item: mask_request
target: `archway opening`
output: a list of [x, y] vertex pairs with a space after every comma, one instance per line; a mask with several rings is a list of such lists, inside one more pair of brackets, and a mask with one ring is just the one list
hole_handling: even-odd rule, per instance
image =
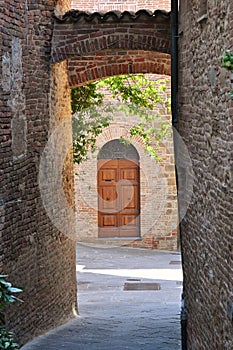
[[[153, 147], [157, 147], [156, 153], [157, 161], [152, 154], [146, 150], [146, 145], [143, 138], [138, 134], [131, 136], [129, 131], [142, 121], [136, 111], [132, 116], [127, 116], [124, 109], [111, 109], [112, 118], [109, 125], [103, 129], [101, 134], [97, 136], [94, 153], [89, 153], [85, 162], [75, 167], [77, 176], [75, 178], [77, 198], [77, 241], [82, 242], [94, 242], [101, 238], [124, 238], [128, 236], [129, 244], [133, 246], [156, 249], [177, 250], [177, 203], [172, 133], [158, 144], [153, 144]], [[127, 165], [132, 168], [132, 173], [128, 172], [126, 176], [135, 177], [135, 190], [138, 194], [134, 196], [130, 184], [129, 189], [132, 193], [126, 191], [125, 196], [129, 198], [134, 197], [135, 207], [131, 213], [135, 210], [135, 231], [124, 235], [119, 232], [123, 219], [118, 212], [124, 212], [122, 206], [118, 202], [121, 196], [117, 199], [117, 192], [120, 188], [120, 184], [131, 180], [118, 177], [123, 173], [121, 163], [126, 166], [125, 162], [127, 158], [134, 161]], [[171, 119], [168, 102], [170, 91], [170, 76], [152, 75], [145, 76], [156, 84], [163, 78], [167, 78], [166, 97], [158, 106], [155, 114], [147, 125], [149, 129], [153, 127], [157, 131], [164, 125], [169, 126]], [[124, 218], [133, 224], [133, 216], [127, 215], [126, 210]], [[110, 95], [108, 91], [104, 89], [104, 98], [108, 103]], [[108, 216], [100, 214], [106, 212], [108, 207], [110, 211]], [[101, 199], [101, 192], [105, 199]], [[109, 234], [106, 233], [109, 225]], [[107, 177], [107, 173], [112, 179]], [[131, 147], [127, 146], [130, 142]], [[98, 161], [98, 167], [95, 166]], [[112, 193], [107, 191], [111, 189]], [[88, 225], [84, 224], [88, 221]]]
[[[75, 43], [80, 43], [76, 46], [72, 41], [70, 36], [67, 43], [61, 43], [61, 47], [55, 52], [53, 58], [62, 59], [68, 58], [69, 83], [70, 87], [74, 87], [92, 81], [106, 77], [120, 74], [141, 73], [147, 73], [170, 74], [170, 66], [169, 45], [162, 43], [164, 50], [159, 52], [160, 45], [149, 33], [142, 41], [141, 38], [129, 38], [121, 37], [121, 30], [119, 30], [119, 38], [117, 30], [114, 36], [110, 35], [106, 44], [104, 34], [93, 33], [88, 41], [84, 34], [80, 41], [75, 38]], [[170, 202], [166, 203], [167, 207], [163, 207], [164, 193], [176, 200], [175, 180], [168, 175], [165, 178], [151, 167], [150, 175], [151, 183], [158, 183], [149, 205], [147, 205], [147, 194], [145, 174], [143, 171], [141, 179], [145, 193], [140, 203], [144, 209], [143, 222], [141, 226], [144, 227], [147, 233], [143, 242], [143, 247], [151, 248], [164, 249], [169, 246], [169, 249], [176, 249], [176, 223], [173, 232], [172, 229], [167, 237], [160, 234], [158, 240], [153, 236], [151, 223], [150, 219], [153, 213], [159, 214], [161, 206], [156, 207], [155, 202], [153, 198], [160, 197], [159, 201], [165, 211], [164, 219], [164, 224], [166, 227], [167, 217], [174, 208]], [[79, 177], [77, 181], [81, 186], [81, 195], [85, 193], [85, 197], [78, 207], [79, 214], [82, 219], [77, 221], [82, 223], [82, 227], [78, 230], [78, 239], [82, 233], [87, 240], [87, 244], [91, 244], [92, 240], [90, 236], [91, 226], [95, 220], [96, 229], [98, 229], [96, 218], [98, 218], [98, 199], [96, 195], [99, 191], [94, 185], [97, 175], [89, 161], [79, 172]], [[94, 248], [91, 252], [90, 258], [87, 266], [77, 266], [83, 271], [77, 270], [84, 278], [80, 277], [79, 290], [83, 290], [87, 288], [84, 292], [88, 295], [86, 300], [85, 311], [82, 305], [79, 309], [81, 315], [88, 313], [90, 294], [94, 287], [97, 294], [95, 301], [95, 309], [101, 308], [105, 307], [98, 292], [98, 288], [108, 288], [112, 291], [109, 285], [104, 287], [102, 284], [92, 285], [89, 273], [94, 274], [114, 275], [116, 271], [109, 271], [109, 266], [114, 263], [109, 257], [107, 270], [96, 272], [96, 267], [102, 265], [98, 260], [98, 250]], [[108, 142], [121, 136], [114, 125], [111, 129], [105, 132], [100, 139], [98, 146], [100, 148]], [[143, 155], [143, 145], [139, 138], [133, 142], [137, 149], [140, 157], [140, 164], [147, 161], [151, 157]], [[150, 279], [138, 278], [138, 281], [132, 281], [138, 277], [133, 276], [133, 271], [124, 271], [129, 280], [124, 283], [130, 282], [149, 283]], [[169, 167], [168, 158], [163, 159], [163, 165], [165, 172], [169, 171]], [[118, 307], [120, 298], [113, 300], [110, 298], [115, 309]], [[163, 181], [169, 183], [169, 190], [164, 192]], [[79, 302], [82, 302], [82, 292], [79, 296]], [[139, 247], [138, 240], [132, 243]], [[176, 281], [174, 281], [173, 287], [177, 289]], [[157, 224], [152, 218], [153, 227]], [[82, 255], [79, 260], [79, 264], [82, 264]], [[96, 194], [93, 201], [92, 192]], [[132, 25], [136, 27], [138, 23], [133, 23]], [[85, 207], [85, 203], [88, 203], [88, 208]], [[80, 56], [76, 53], [80, 50]], [[96, 157], [94, 164], [96, 169]], [[172, 270], [169, 265], [168, 271]], [[143, 13], [142, 17], [148, 15]], [[150, 49], [154, 45], [155, 49]], [[179, 305], [178, 299], [176, 307]], [[88, 28], [91, 26], [88, 22]], [[107, 19], [111, 22], [111, 18]], [[134, 302], [131, 306], [135, 306]], [[179, 343], [179, 335], [177, 340]], [[114, 17], [113, 13], [110, 16]], [[138, 26], [136, 30], [138, 33]], [[89, 44], [91, 48], [89, 51]]]

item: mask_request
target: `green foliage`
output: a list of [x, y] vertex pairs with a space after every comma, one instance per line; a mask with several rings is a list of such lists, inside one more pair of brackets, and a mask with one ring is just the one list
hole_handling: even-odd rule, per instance
[[156, 160], [160, 160], [157, 154], [159, 144], [168, 133], [170, 129], [171, 124], [160, 120], [160, 114], [155, 112], [155, 108], [159, 107], [170, 113], [170, 101], [165, 93], [166, 91], [166, 80], [151, 81], [143, 74], [131, 75], [124, 75], [111, 77], [103, 80], [85, 85], [72, 90], [72, 110], [74, 114], [73, 123], [73, 127], [74, 133], [73, 137], [74, 153], [74, 162], [79, 163], [86, 159], [88, 152], [96, 150], [96, 138], [110, 122], [114, 113], [118, 107], [114, 104], [109, 104], [104, 107], [104, 90], [110, 91], [112, 101], [118, 101], [120, 105], [120, 109], [124, 111], [125, 115], [134, 117], [136, 115], [140, 117], [141, 122], [130, 129], [130, 137], [138, 135], [144, 140], [145, 148]]
[[72, 112], [74, 113], [86, 110], [90, 108], [90, 107], [94, 107], [99, 106], [103, 104], [103, 100], [104, 94], [100, 93], [97, 89], [98, 87], [97, 83], [91, 83], [78, 87], [71, 90], [71, 104]]
[[233, 71], [233, 54], [228, 50], [226, 50], [224, 55], [223, 55], [221, 59], [222, 61], [222, 67], [223, 67], [230, 71]]
[[1, 327], [0, 330], [0, 349], [5, 349], [10, 350], [19, 349], [19, 345], [14, 341], [14, 336], [12, 332], [8, 332], [4, 327]]
[[22, 302], [22, 300], [12, 294], [13, 293], [17, 293], [22, 292], [22, 289], [14, 287], [13, 287], [11, 283], [6, 281], [5, 278], [8, 276], [6, 275], [0, 275], [0, 325], [3, 325], [4, 323], [4, 310], [7, 305], [12, 303], [16, 301], [18, 301]]
[[11, 283], [6, 281], [5, 279], [8, 275], [0, 275], [0, 349], [6, 349], [8, 350], [19, 349], [19, 347], [17, 343], [15, 343], [13, 337], [13, 333], [9, 332], [5, 329], [5, 310], [8, 305], [14, 303], [15, 301], [19, 301], [22, 302], [22, 300], [15, 296], [14, 293], [17, 293], [22, 292], [22, 289], [20, 288], [13, 287]]
[[162, 121], [158, 121], [157, 126], [152, 127], [150, 123], [144, 122], [140, 123], [134, 126], [130, 129], [130, 134], [131, 136], [135, 136], [137, 135], [141, 137], [144, 141], [145, 149], [156, 161], [160, 161], [163, 160], [159, 157], [158, 152], [160, 145], [164, 140], [164, 138], [168, 136], [169, 135], [171, 131], [171, 127], [170, 123]]
[[104, 107], [107, 110], [106, 106], [104, 106], [103, 101], [104, 94], [98, 91], [98, 87], [97, 83], [90, 83], [71, 90], [72, 107], [73, 115], [72, 121], [73, 133], [73, 156], [74, 162], [78, 164], [85, 160], [89, 151], [94, 152], [96, 148], [96, 139], [98, 135], [102, 133], [103, 128], [108, 127], [110, 118], [103, 115], [103, 111]]
[[101, 115], [96, 108], [93, 108], [90, 114], [88, 111], [82, 111], [77, 114], [73, 115], [72, 123], [73, 129], [73, 156], [74, 162], [78, 164], [85, 160], [89, 151], [94, 152], [96, 149], [96, 139], [98, 135], [102, 133], [103, 128], [109, 126], [109, 118]]
[[[228, 50], [226, 50], [224, 55], [221, 57], [222, 67], [228, 70], [229, 71], [233, 72], [233, 54]], [[231, 89], [229, 93], [231, 98], [232, 100], [233, 98], [233, 89]]]
[[162, 79], [155, 81], [150, 81], [144, 74], [132, 75], [125, 75], [108, 78], [99, 83], [99, 87], [108, 86], [112, 94], [111, 97], [122, 103], [122, 109], [126, 115], [133, 117], [135, 115], [139, 116], [141, 121], [140, 123], [134, 125], [130, 130], [130, 137], [139, 136], [144, 140], [145, 150], [151, 154], [156, 161], [161, 160], [158, 154], [159, 145], [169, 133], [171, 129], [171, 123], [168, 121], [162, 121], [160, 113], [156, 113], [155, 110], [158, 106], [170, 114], [170, 100], [165, 93], [167, 88], [166, 85], [167, 81]]
[[135, 75], [131, 74], [127, 75], [116, 76], [105, 79], [98, 83], [99, 88], [106, 86], [108, 87], [112, 93], [111, 97], [118, 100], [118, 101], [127, 103], [131, 107], [133, 112], [135, 112], [135, 107], [145, 108], [146, 109], [153, 110], [154, 107], [163, 100], [160, 93], [166, 91], [166, 86], [161, 84], [161, 81], [151, 81], [144, 76], [146, 75], [140, 74]]

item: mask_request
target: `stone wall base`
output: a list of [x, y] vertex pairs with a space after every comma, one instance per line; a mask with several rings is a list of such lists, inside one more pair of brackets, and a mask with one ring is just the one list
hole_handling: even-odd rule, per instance
[[81, 239], [83, 240], [77, 243], [84, 244], [90, 244], [108, 246], [123, 246], [127, 247], [147, 249], [162, 250], [177, 251], [179, 248], [177, 244], [178, 239], [177, 238], [177, 230], [173, 230], [171, 236], [163, 237], [151, 237], [153, 236], [147, 237], [143, 237], [140, 239], [131, 240], [129, 239], [101, 239], [93, 237], [91, 238]]
[[174, 229], [172, 236], [162, 237], [142, 237], [142, 239], [141, 240], [137, 240], [130, 242], [130, 246], [138, 248], [143, 248], [161, 250], [167, 250], [176, 251], [177, 249], [177, 233]]

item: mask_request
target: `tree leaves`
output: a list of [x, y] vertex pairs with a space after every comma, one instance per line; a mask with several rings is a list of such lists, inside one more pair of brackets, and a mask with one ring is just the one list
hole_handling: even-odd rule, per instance
[[163, 79], [155, 81], [149, 80], [144, 74], [115, 76], [81, 86], [72, 90], [71, 96], [72, 98], [72, 110], [74, 114], [73, 121], [73, 138], [74, 162], [79, 164], [86, 159], [89, 151], [94, 152], [96, 149], [96, 138], [109, 124], [116, 108], [112, 103], [104, 104], [104, 100], [105, 92], [109, 92], [111, 100], [120, 102], [120, 108], [128, 117], [138, 115], [141, 122], [132, 127], [130, 131], [131, 137], [138, 135], [144, 140], [145, 148], [158, 162], [160, 159], [157, 153], [159, 143], [168, 134], [171, 124], [169, 121], [158, 121], [161, 116], [155, 109], [161, 109], [167, 113], [170, 113], [170, 100], [167, 95], [166, 90], [167, 81]]
[[8, 332], [4, 327], [0, 327], [0, 349], [14, 350], [19, 349], [19, 345], [14, 341], [14, 336], [12, 332]]
[[222, 63], [222, 67], [223, 67], [228, 70], [231, 71], [233, 71], [233, 54], [228, 50], [226, 50], [224, 55], [221, 58]]
[[22, 300], [12, 294], [13, 293], [17, 293], [22, 292], [22, 288], [13, 287], [11, 283], [6, 281], [5, 279], [8, 275], [0, 275], [0, 349], [5, 349], [10, 350], [19, 349], [19, 345], [15, 342], [14, 341], [13, 337], [13, 333], [7, 331], [4, 326], [5, 322], [5, 312], [4, 312], [7, 305], [12, 303], [16, 301], [18, 301], [22, 302]]
[[72, 111], [73, 113], [89, 109], [92, 106], [97, 107], [95, 106], [99, 106], [103, 104], [103, 97], [104, 97], [103, 93], [99, 92], [97, 83], [88, 83], [90, 84], [83, 85], [78, 87], [71, 90], [71, 103]]

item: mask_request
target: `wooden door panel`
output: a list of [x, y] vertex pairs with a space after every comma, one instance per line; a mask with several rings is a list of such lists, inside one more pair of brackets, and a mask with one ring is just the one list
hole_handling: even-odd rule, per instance
[[140, 235], [140, 233], [139, 226], [135, 227], [137, 226], [126, 226], [124, 227], [120, 227], [119, 230], [119, 238], [125, 238], [127, 237], [132, 238], [139, 237]]
[[137, 183], [138, 179], [138, 173], [137, 169], [120, 169], [120, 179], [125, 180], [136, 181]]
[[[119, 228], [117, 227], [99, 227], [98, 233], [98, 237], [101, 238], [117, 238], [121, 237], [119, 235]], [[124, 237], [123, 235], [122, 237]]]
[[137, 169], [122, 169], [121, 172], [121, 179], [129, 180], [133, 181], [131, 180], [137, 181]]
[[121, 215], [120, 225], [121, 227], [126, 226], [131, 226], [136, 227], [138, 226], [138, 222], [139, 220], [138, 215], [133, 215], [135, 214], [130, 215], [125, 214]]
[[124, 183], [121, 187], [120, 195], [121, 203], [121, 211], [123, 212], [126, 210], [131, 210], [136, 211], [139, 209], [138, 192], [138, 186], [136, 185], [124, 185]]
[[100, 181], [106, 182], [117, 181], [117, 169], [105, 169], [100, 171]]
[[106, 186], [108, 187], [101, 187], [99, 190], [99, 194], [100, 198], [99, 199], [99, 203], [100, 207], [99, 210], [105, 212], [109, 210], [114, 210], [112, 211], [118, 212], [117, 203], [117, 196], [116, 187], [110, 186]]
[[138, 237], [140, 234], [139, 211], [140, 213], [139, 200], [139, 167], [137, 163], [127, 160], [106, 160], [98, 162], [98, 190], [99, 198], [98, 202], [99, 206], [99, 238], [122, 237]]
[[104, 215], [104, 213], [101, 217], [101, 226], [104, 227], [116, 227], [117, 225], [117, 216], [115, 215]]

